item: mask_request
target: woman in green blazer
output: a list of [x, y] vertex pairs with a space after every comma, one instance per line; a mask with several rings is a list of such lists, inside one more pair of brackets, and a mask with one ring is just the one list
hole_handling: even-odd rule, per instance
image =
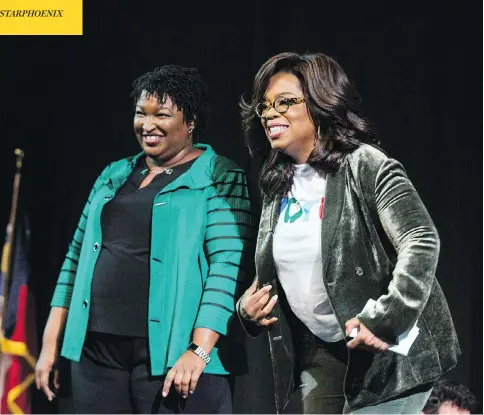
[[245, 277], [244, 258], [250, 256], [254, 231], [253, 218], [245, 174], [235, 163], [216, 154], [208, 144], [194, 144], [206, 128], [209, 114], [206, 85], [196, 69], [165, 65], [141, 76], [134, 83], [134, 132], [142, 150], [140, 154], [110, 163], [96, 181], [83, 211], [60, 273], [51, 304], [52, 308], [43, 336], [43, 345], [36, 372], [36, 385], [52, 400], [59, 385], [55, 375], [53, 385], [48, 382], [59, 353], [70, 360], [74, 401], [79, 413], [170, 413], [181, 410], [187, 413], [231, 412], [231, 399], [227, 376], [231, 369], [228, 333], [234, 314], [236, 297]]
[[332, 58], [320, 53], [283, 53], [268, 59], [257, 72], [250, 100], [241, 102], [243, 122], [250, 150], [264, 160], [260, 176], [260, 185], [264, 199], [255, 256], [257, 277], [238, 303], [238, 312], [247, 331], [255, 336], [267, 326], [269, 338], [275, 384], [275, 403], [278, 411], [313, 413], [419, 413], [428, 398], [433, 382], [455, 365], [460, 351], [452, 321], [443, 293], [435, 277], [439, 251], [439, 238], [431, 218], [400, 163], [384, 154], [376, 145], [367, 123], [360, 113], [356, 91], [343, 70]]

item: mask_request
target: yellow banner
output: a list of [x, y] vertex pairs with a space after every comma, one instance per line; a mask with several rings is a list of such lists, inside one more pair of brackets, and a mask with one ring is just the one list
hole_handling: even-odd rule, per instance
[[0, 35], [82, 35], [82, 0], [0, 0]]

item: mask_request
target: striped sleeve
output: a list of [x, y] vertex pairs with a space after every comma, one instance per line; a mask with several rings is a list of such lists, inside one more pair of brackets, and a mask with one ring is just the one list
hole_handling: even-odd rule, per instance
[[78, 265], [80, 254], [86, 228], [86, 224], [89, 213], [90, 206], [95, 194], [101, 185], [102, 183], [102, 173], [97, 179], [89, 195], [87, 202], [84, 207], [79, 221], [73, 237], [69, 245], [68, 251], [65, 257], [56, 285], [51, 303], [51, 307], [56, 307], [69, 308], [72, 296], [73, 287]]
[[[247, 180], [244, 172], [238, 168], [226, 171], [216, 179], [212, 191], [207, 200], [207, 222], [205, 236], [205, 251], [209, 265], [209, 272], [205, 285], [195, 327], [202, 327], [211, 329], [223, 335], [227, 334], [229, 319], [234, 315], [236, 299], [241, 293], [246, 274], [253, 260], [256, 231], [256, 222], [250, 199]], [[247, 278], [253, 278], [251, 273]]]

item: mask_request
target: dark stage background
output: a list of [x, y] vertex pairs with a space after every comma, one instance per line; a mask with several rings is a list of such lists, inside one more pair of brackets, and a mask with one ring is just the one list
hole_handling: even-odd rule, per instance
[[[438, 275], [453, 315], [463, 351], [459, 364], [447, 377], [467, 384], [482, 401], [482, 31], [482, 3], [430, 0], [414, 3], [345, 1], [331, 2], [222, 2], [217, 6], [206, 3], [119, 2], [105, 1], [84, 3], [84, 36], [1, 37], [0, 162], [0, 226], [7, 224], [14, 169], [14, 148], [22, 147], [25, 151], [22, 191], [31, 219], [33, 243], [33, 283], [38, 304], [39, 339], [48, 314], [48, 306], [66, 249], [93, 181], [107, 163], [139, 151], [132, 132], [131, 83], [136, 76], [159, 65], [174, 63], [198, 67], [208, 80], [212, 105], [212, 124], [205, 138], [220, 153], [234, 159], [256, 179], [257, 167], [249, 159], [240, 131], [238, 101], [241, 94], [249, 91], [255, 71], [269, 56], [282, 51], [322, 51], [336, 58], [356, 82], [363, 97], [367, 115], [376, 123], [383, 148], [403, 163], [440, 231], [442, 246]], [[242, 378], [244, 388], [254, 396], [235, 405], [238, 412], [271, 412], [272, 389], [266, 337], [249, 342], [250, 367], [257, 380], [250, 383]], [[35, 393], [34, 412], [52, 412], [58, 408]]]

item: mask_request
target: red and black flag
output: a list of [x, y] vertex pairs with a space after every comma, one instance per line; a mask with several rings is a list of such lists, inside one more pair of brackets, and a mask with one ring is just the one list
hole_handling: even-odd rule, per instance
[[[3, 304], [2, 311], [2, 321], [0, 335], [0, 380], [1, 414], [16, 414], [31, 413], [31, 386], [34, 381], [34, 375], [37, 351], [35, 321], [35, 306], [33, 296], [29, 289], [30, 269], [30, 229], [26, 214], [21, 213], [23, 209], [17, 209], [19, 177], [14, 181], [14, 194], [10, 221], [7, 227], [6, 240], [3, 249], [0, 278], [1, 299]], [[16, 175], [19, 175], [19, 167]]]

